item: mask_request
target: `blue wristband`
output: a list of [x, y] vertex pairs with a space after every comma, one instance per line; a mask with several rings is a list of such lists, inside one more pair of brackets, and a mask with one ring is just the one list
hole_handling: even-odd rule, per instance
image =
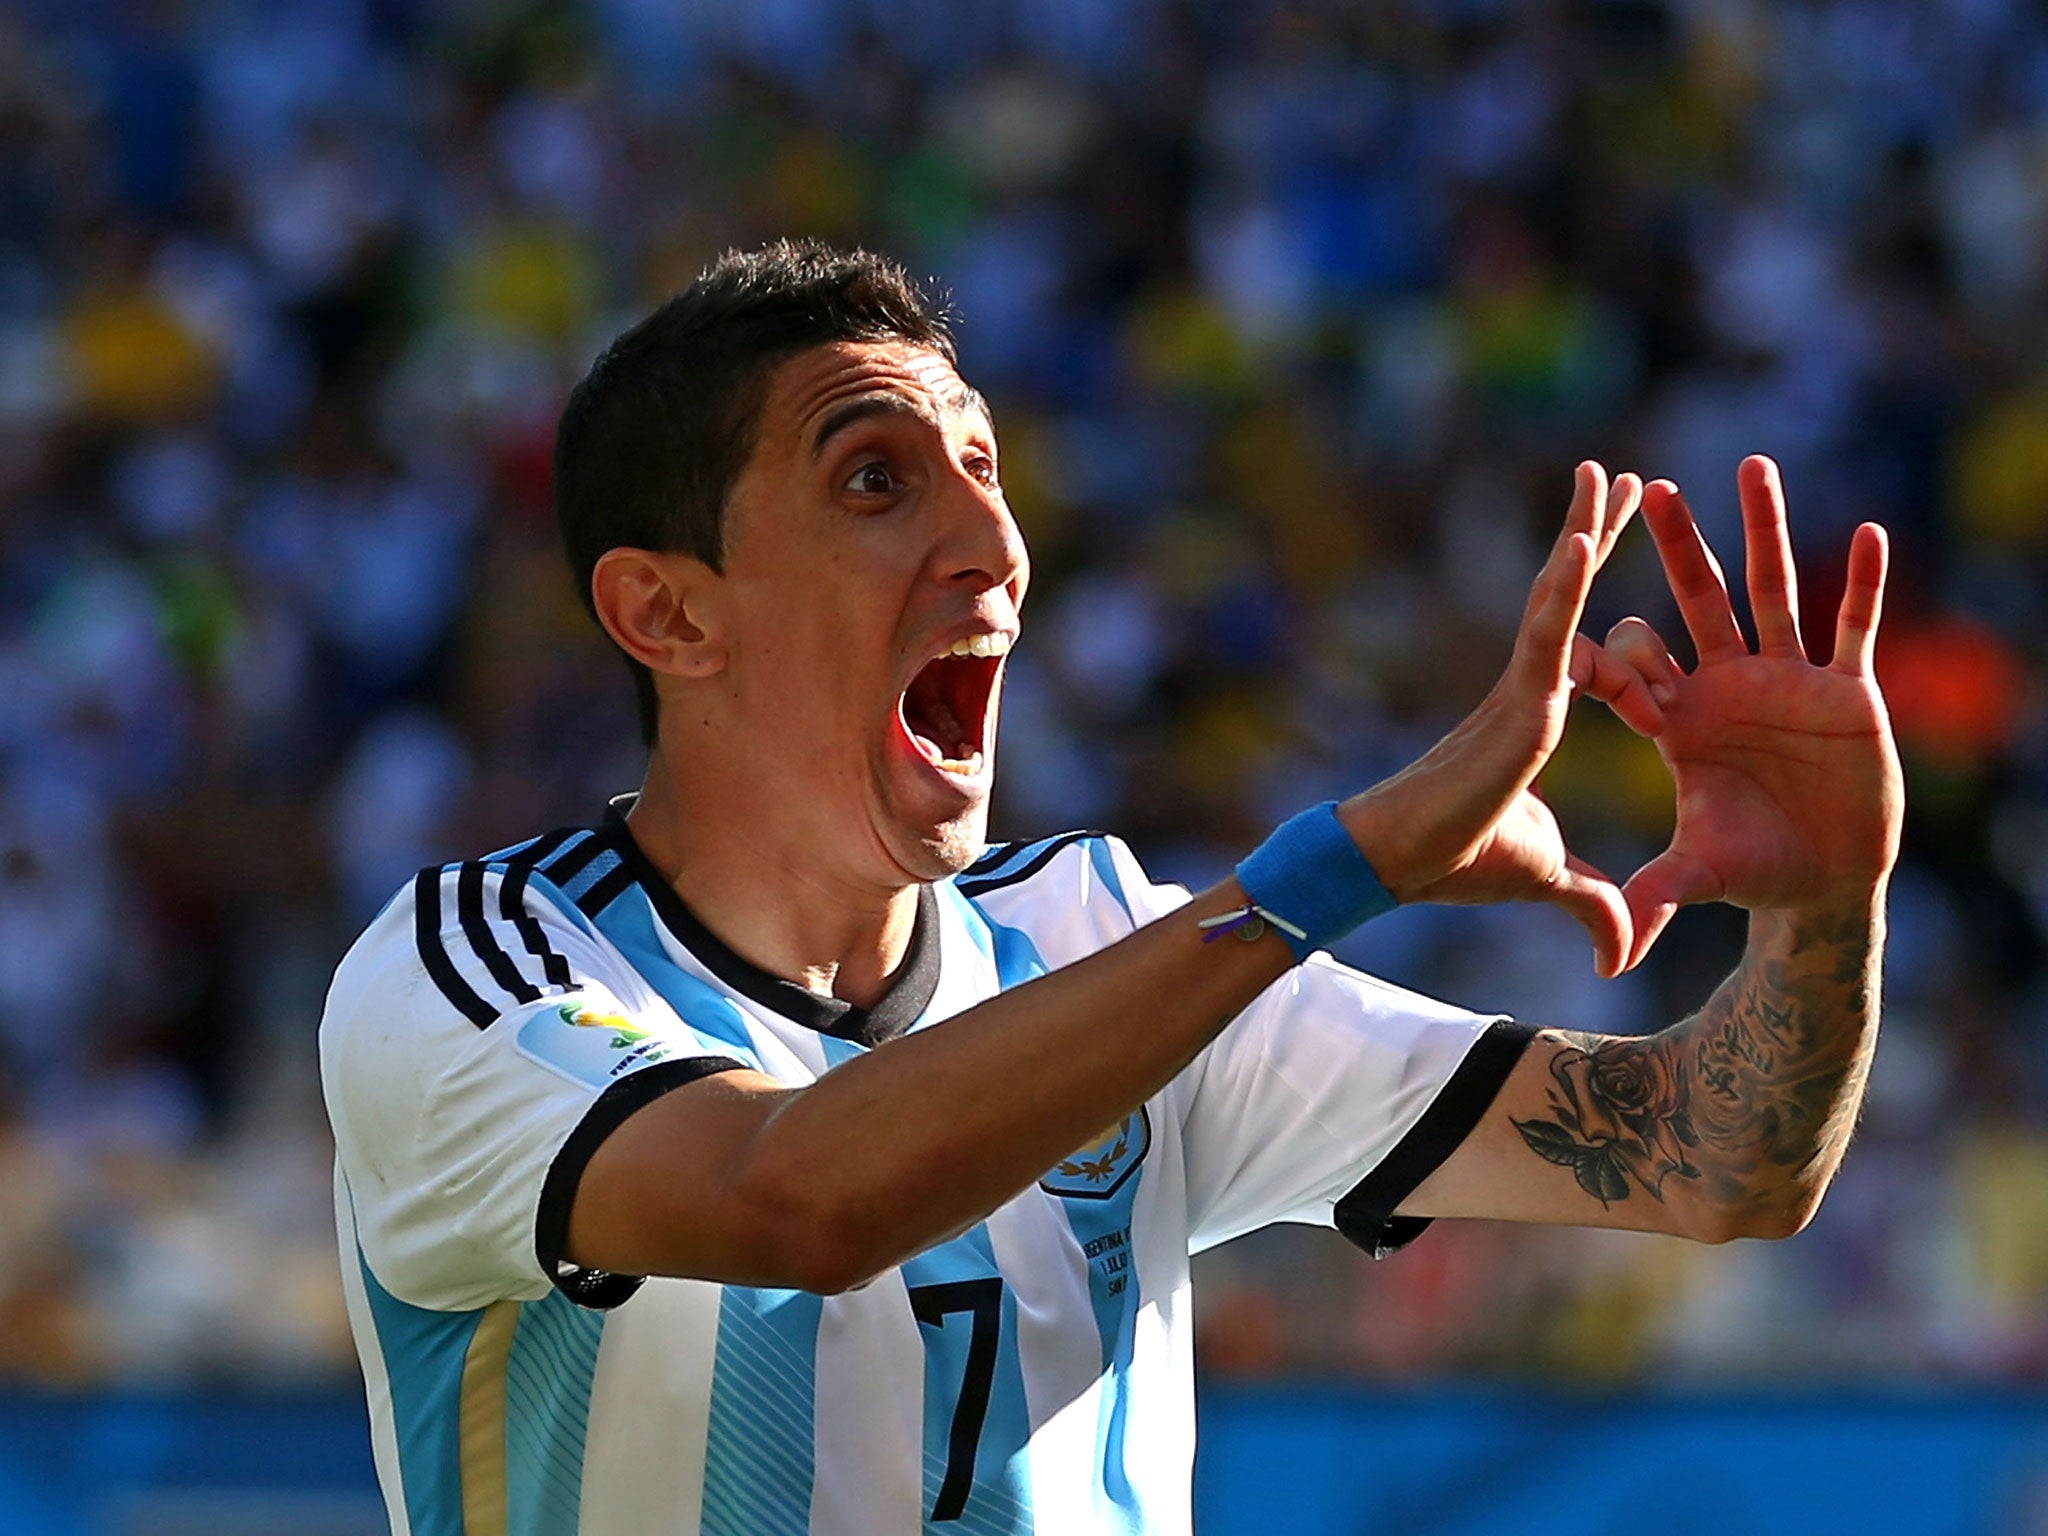
[[1364, 922], [1393, 909], [1397, 904], [1337, 817], [1335, 801], [1327, 801], [1289, 819], [1236, 867], [1237, 878], [1254, 906], [1282, 919], [1301, 935], [1278, 928], [1300, 961], [1316, 950], [1327, 947]]

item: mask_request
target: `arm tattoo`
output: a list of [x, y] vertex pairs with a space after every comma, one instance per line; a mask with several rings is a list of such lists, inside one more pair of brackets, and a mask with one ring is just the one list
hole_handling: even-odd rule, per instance
[[1544, 1160], [1570, 1168], [1582, 1190], [1606, 1207], [1639, 1191], [1662, 1202], [1673, 1178], [1693, 1184], [1696, 1197], [1733, 1209], [1762, 1212], [1784, 1205], [1831, 1172], [1849, 1138], [1874, 1049], [1880, 931], [1868, 918], [1789, 916], [1779, 934], [1753, 943], [1741, 966], [1697, 1014], [1651, 1037], [1616, 1038], [1571, 1034], [1550, 1065], [1549, 1117], [1513, 1121], [1527, 1146]]

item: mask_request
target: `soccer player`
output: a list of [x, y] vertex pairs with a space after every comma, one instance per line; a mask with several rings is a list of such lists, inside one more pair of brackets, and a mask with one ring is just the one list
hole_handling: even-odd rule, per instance
[[[987, 407], [957, 373], [949, 335], [899, 268], [871, 256], [786, 244], [728, 258], [606, 351], [574, 394], [559, 429], [557, 497], [571, 566], [598, 620], [635, 669], [650, 742], [645, 782], [597, 822], [420, 874], [372, 924], [338, 969], [321, 1032], [345, 1274], [393, 1528], [414, 1536], [1186, 1532], [1193, 1439], [1189, 1253], [1274, 1221], [1327, 1222], [1375, 1254], [1398, 1248], [1436, 1216], [1584, 1223], [1722, 1239], [1790, 1234], [1807, 1222], [1844, 1152], [1875, 1043], [1884, 888], [1897, 845], [1901, 784], [1870, 662], [1886, 559], [1879, 529], [1857, 531], [1831, 664], [1805, 657], [1777, 472], [1756, 458], [1740, 469], [1755, 650], [1677, 488], [1585, 466], [1499, 684], [1462, 726], [1395, 779], [1288, 821], [1224, 883], [1198, 896], [1153, 882], [1116, 838], [1082, 832], [984, 850], [1001, 680], [1028, 577]], [[1603, 973], [1637, 963], [1677, 904], [1724, 899], [1753, 914], [1743, 963], [1697, 1014], [1643, 1038], [1599, 1038], [1478, 1016], [1336, 965], [1319, 947], [1395, 901], [1553, 901], [1588, 928]], [[1658, 744], [1678, 786], [1673, 844], [1620, 888], [1571, 854], [1530, 784], [1559, 740], [1574, 691], [1598, 696]], [[1575, 634], [1589, 583], [1640, 501], [1699, 655], [1688, 672], [1635, 620], [1598, 644]]]

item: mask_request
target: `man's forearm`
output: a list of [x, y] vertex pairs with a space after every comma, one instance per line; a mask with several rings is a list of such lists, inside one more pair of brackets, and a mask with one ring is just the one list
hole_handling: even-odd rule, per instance
[[[762, 1230], [799, 1235], [804, 1251], [795, 1268], [810, 1289], [835, 1290], [868, 1278], [982, 1217], [1162, 1088], [1234, 1017], [1293, 963], [1280, 935], [1204, 943], [1197, 919], [1231, 910], [1245, 901], [1235, 882], [1227, 882], [1112, 946], [963, 1010], [939, 1029], [915, 1031], [834, 1069], [806, 1088], [781, 1090], [734, 1149], [726, 1200], [735, 1242], [707, 1250], [704, 1189], [691, 1190], [693, 1221], [625, 1218], [606, 1224], [632, 1246], [597, 1249], [586, 1240], [601, 1205], [627, 1196], [587, 1178], [570, 1251], [579, 1262], [643, 1272], [705, 1274], [784, 1284], [749, 1255], [774, 1252]], [[688, 1116], [698, 1131], [721, 1109], [721, 1080]], [[621, 1146], [662, 1123], [652, 1115], [613, 1134]], [[666, 1234], [677, 1234], [690, 1246], [681, 1258]], [[759, 1212], [760, 1222], [730, 1214]]]
[[1866, 906], [1832, 912], [1754, 912], [1743, 963], [1696, 1014], [1644, 1039], [1567, 1036], [1571, 1046], [1553, 1058], [1549, 1114], [1515, 1122], [1532, 1151], [1572, 1167], [1582, 1188], [1605, 1205], [1644, 1195], [1686, 1210], [1685, 1227], [1701, 1237], [1786, 1235], [1808, 1220], [1842, 1158], [1862, 1100], [1877, 1035], [1883, 929], [1882, 893]]
[[1734, 1219], [1739, 1231], [1770, 1235], [1803, 1227], [1841, 1161], [1862, 1102], [1877, 1037], [1884, 919], [1881, 894], [1867, 909], [1824, 913], [1755, 913], [1743, 965], [1697, 1014], [1667, 1032], [1689, 1071], [1697, 1154], [1707, 1198]]

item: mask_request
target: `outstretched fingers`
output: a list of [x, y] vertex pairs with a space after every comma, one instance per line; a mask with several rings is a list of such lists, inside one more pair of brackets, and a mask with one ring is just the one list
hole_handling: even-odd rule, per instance
[[1744, 528], [1747, 585], [1760, 654], [1805, 659], [1800, 629], [1797, 584], [1780, 472], [1774, 461], [1761, 454], [1743, 459], [1737, 475]]
[[1534, 587], [1518, 639], [1513, 666], [1521, 681], [1536, 697], [1546, 697], [1568, 686], [1573, 642], [1591, 584], [1597, 557], [1593, 536], [1583, 532], [1570, 533], [1545, 566]]
[[1574, 497], [1558, 540], [1531, 591], [1516, 649], [1516, 666], [1529, 688], [1544, 697], [1563, 689], [1570, 680], [1576, 633], [1594, 575], [1641, 501], [1642, 489], [1638, 477], [1625, 473], [1610, 484], [1602, 465], [1586, 460], [1576, 469]]
[[1749, 653], [1731, 605], [1725, 577], [1676, 484], [1667, 480], [1650, 481], [1643, 492], [1643, 511], [1676, 603], [1702, 663]]
[[1832, 670], [1865, 677], [1873, 675], [1875, 642], [1881, 617], [1883, 595], [1888, 569], [1888, 538], [1881, 524], [1865, 523], [1857, 528], [1850, 546], [1846, 587], [1839, 613]]

